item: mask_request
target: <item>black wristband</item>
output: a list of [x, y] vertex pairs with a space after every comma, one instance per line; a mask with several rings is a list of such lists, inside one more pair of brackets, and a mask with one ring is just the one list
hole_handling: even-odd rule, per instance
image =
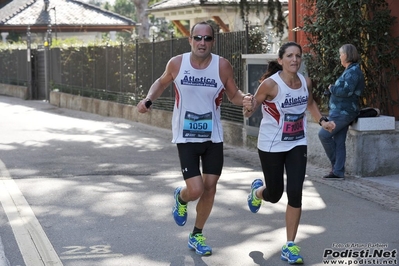
[[148, 98], [145, 102], [145, 106], [147, 109], [151, 107], [152, 103], [153, 102], [149, 99]]
[[328, 122], [329, 121], [327, 117], [326, 116], [322, 116], [319, 120], [319, 125], [322, 126], [321, 122], [323, 121]]

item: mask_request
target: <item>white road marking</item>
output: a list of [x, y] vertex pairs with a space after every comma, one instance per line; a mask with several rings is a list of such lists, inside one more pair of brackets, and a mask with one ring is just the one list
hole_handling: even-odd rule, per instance
[[10, 176], [3, 162], [0, 159], [0, 201], [2, 204], [9, 221], [26, 266], [37, 266], [41, 265], [48, 266], [61, 266], [63, 265], [52, 245], [34, 214], [28, 203], [22, 194], [15, 182]]
[[82, 255], [65, 256], [61, 256], [62, 259], [65, 260], [72, 260], [91, 259], [108, 258], [123, 257], [123, 254], [120, 254], [114, 253], [112, 254], [104, 254]]

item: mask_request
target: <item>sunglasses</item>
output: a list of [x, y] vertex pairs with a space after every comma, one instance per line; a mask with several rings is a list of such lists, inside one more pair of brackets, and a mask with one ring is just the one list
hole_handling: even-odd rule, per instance
[[198, 42], [202, 41], [203, 38], [205, 42], [210, 42], [214, 39], [213, 38], [212, 36], [204, 35], [205, 36], [199, 35], [195, 35], [197, 36], [192, 36], [193, 39]]

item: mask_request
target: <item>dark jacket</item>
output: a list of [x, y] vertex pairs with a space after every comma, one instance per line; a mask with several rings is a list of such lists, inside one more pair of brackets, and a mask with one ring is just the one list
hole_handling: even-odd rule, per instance
[[335, 84], [330, 87], [330, 92], [331, 92], [329, 104], [329, 111], [330, 115], [346, 115], [356, 117], [359, 113], [360, 109], [359, 102], [359, 98], [363, 92], [365, 87], [365, 81], [363, 73], [360, 68], [359, 63], [351, 63], [336, 81]]

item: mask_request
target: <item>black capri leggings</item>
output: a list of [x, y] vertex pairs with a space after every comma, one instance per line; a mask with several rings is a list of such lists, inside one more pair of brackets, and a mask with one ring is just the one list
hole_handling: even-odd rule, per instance
[[300, 208], [302, 204], [302, 190], [306, 171], [307, 157], [307, 148], [306, 144], [301, 146], [297, 146], [290, 150], [285, 152], [265, 152], [258, 149], [258, 152], [265, 180], [266, 187], [262, 195], [264, 200], [273, 203], [277, 203], [280, 199], [284, 191], [284, 166], [286, 171], [287, 179], [286, 191], [288, 199], [288, 205], [289, 205], [295, 208]]

